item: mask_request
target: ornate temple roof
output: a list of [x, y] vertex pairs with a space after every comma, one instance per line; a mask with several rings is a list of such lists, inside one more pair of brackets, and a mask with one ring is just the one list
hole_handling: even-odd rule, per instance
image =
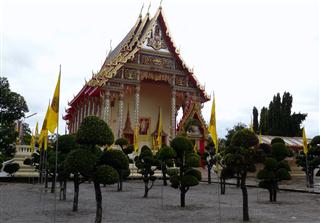
[[164, 34], [164, 38], [168, 46], [169, 50], [177, 60], [177, 61], [186, 72], [188, 74], [191, 81], [199, 90], [202, 98], [202, 102], [210, 101], [210, 96], [206, 93], [204, 88], [197, 79], [193, 73], [193, 70], [188, 67], [182, 58], [170, 34], [167, 23], [163, 14], [162, 7], [159, 7], [155, 15], [151, 18], [148, 12], [144, 17], [140, 14], [134, 25], [129, 32], [117, 46], [117, 47], [110, 52], [104, 62], [99, 72], [92, 75], [92, 79], [87, 82], [76, 96], [72, 100], [68, 105], [71, 106], [77, 103], [78, 99], [86, 95], [90, 96], [99, 92], [100, 87], [105, 85], [107, 81], [115, 76], [120, 68], [122, 68], [127, 61], [133, 59], [136, 53], [140, 50], [152, 31], [157, 22], [161, 25]]

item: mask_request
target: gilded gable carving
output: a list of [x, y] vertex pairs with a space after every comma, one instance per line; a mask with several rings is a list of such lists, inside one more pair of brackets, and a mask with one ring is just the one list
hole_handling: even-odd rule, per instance
[[165, 49], [167, 48], [167, 46], [163, 38], [162, 32], [160, 27], [157, 23], [153, 28], [150, 38], [149, 37], [147, 45], [151, 47], [156, 50]]
[[142, 54], [141, 57], [141, 63], [147, 65], [154, 65], [159, 66], [164, 68], [173, 69], [174, 69], [174, 63], [172, 59], [171, 59], [160, 57], [153, 56], [147, 55]]
[[140, 76], [140, 80], [149, 79], [147, 80], [161, 81], [165, 81], [170, 83], [171, 82], [171, 78], [170, 75], [166, 74], [164, 74], [156, 72], [141, 71]]

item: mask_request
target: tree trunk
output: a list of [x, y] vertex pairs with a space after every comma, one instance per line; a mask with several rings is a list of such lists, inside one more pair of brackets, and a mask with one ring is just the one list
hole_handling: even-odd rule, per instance
[[76, 211], [78, 211], [78, 205], [79, 189], [79, 176], [78, 174], [74, 174], [74, 196], [73, 205], [73, 209], [74, 213]]
[[248, 204], [248, 194], [246, 184], [246, 173], [242, 174], [241, 175], [241, 187], [243, 199], [243, 221], [249, 221]]
[[273, 201], [276, 202], [277, 200], [277, 189], [275, 187], [273, 197]]
[[145, 192], [143, 197], [146, 198], [148, 197], [148, 190], [149, 190], [148, 186], [148, 182], [145, 182]]
[[208, 171], [208, 184], [209, 184], [213, 183], [211, 181], [211, 168], [207, 167]]
[[180, 197], [181, 207], [185, 207], [185, 195], [186, 193], [183, 187], [182, 189], [181, 187], [180, 192]]
[[122, 191], [123, 176], [122, 171], [121, 169], [119, 172], [118, 190], [118, 191]]
[[165, 165], [164, 167], [162, 163], [162, 169], [163, 181], [163, 185], [166, 186], [167, 186], [167, 179], [166, 174], [167, 170], [166, 172], [166, 168]]
[[66, 200], [67, 186], [67, 179], [64, 179], [63, 186], [64, 190], [63, 191], [63, 200], [65, 201]]
[[48, 188], [48, 171], [46, 168], [45, 173], [45, 188]]
[[220, 178], [220, 182], [221, 194], [225, 194], [225, 185], [226, 187], [225, 183], [225, 179], [224, 178]]
[[63, 185], [63, 181], [61, 180], [59, 180], [60, 189], [59, 194], [59, 200], [62, 200], [62, 196], [64, 188]]
[[271, 187], [269, 190], [268, 188], [269, 194], [269, 201], [272, 202], [273, 200], [273, 191]]
[[308, 171], [309, 177], [308, 176], [309, 182], [309, 187], [312, 188], [314, 187], [314, 171], [315, 170], [311, 169]]
[[55, 179], [56, 181], [55, 172], [54, 175], [52, 177], [51, 192], [52, 193], [56, 192], [55, 191], [55, 186], [56, 182]]
[[236, 187], [239, 188], [240, 186], [240, 176], [238, 172], [237, 175], [237, 182]]
[[102, 196], [101, 192], [100, 183], [99, 183], [96, 181], [94, 181], [95, 194], [96, 200], [96, 206], [97, 204], [95, 223], [101, 223], [102, 219]]

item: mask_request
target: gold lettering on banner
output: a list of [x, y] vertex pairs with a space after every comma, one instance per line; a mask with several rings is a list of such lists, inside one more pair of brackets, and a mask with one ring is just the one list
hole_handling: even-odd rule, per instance
[[167, 74], [158, 73], [154, 72], [141, 71], [140, 76], [140, 80], [145, 80], [145, 79], [157, 81], [165, 81], [170, 83], [171, 79], [171, 77]]

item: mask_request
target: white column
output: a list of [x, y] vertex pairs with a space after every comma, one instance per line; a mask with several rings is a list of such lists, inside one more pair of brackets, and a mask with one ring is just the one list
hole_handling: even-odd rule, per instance
[[110, 122], [110, 92], [108, 91], [106, 91], [104, 101], [104, 120], [108, 125]]
[[176, 132], [176, 91], [174, 90], [172, 90], [171, 107], [171, 139], [175, 138]]
[[124, 98], [124, 94], [121, 92], [119, 95], [119, 129], [118, 133], [119, 133], [118, 137], [121, 137], [122, 136], [123, 126], [123, 116], [124, 100], [123, 102]]
[[134, 127], [138, 126], [139, 122], [139, 114], [140, 98], [140, 86], [136, 86], [135, 91], [135, 117], [134, 115], [135, 119], [135, 125]]

